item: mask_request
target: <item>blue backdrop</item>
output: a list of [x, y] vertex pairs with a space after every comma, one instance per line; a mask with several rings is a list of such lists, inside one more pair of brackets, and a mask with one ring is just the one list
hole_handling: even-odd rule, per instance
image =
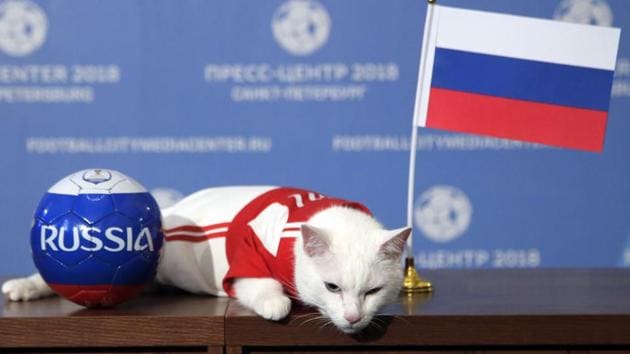
[[[386, 226], [393, 228], [405, 225], [409, 141], [426, 1], [416, 0], [285, 0], [253, 1], [97, 0], [69, 1], [0, 0], [0, 219], [0, 273], [22, 275], [33, 271], [28, 235], [33, 211], [44, 192], [58, 179], [77, 170], [93, 167], [115, 168], [137, 179], [165, 204], [201, 188], [220, 185], [267, 184], [298, 186], [366, 203]], [[441, 0], [440, 4], [623, 28], [603, 154], [595, 154], [474, 136], [421, 129], [417, 162], [414, 251], [418, 267], [601, 267], [630, 265], [630, 168], [628, 164], [630, 120], [630, 44], [623, 32], [630, 19], [630, 3], [623, 0], [504, 1], [500, 0]]]

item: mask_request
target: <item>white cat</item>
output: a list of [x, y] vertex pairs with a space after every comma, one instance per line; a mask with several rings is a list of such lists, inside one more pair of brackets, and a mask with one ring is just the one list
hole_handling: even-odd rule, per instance
[[[400, 260], [406, 240], [410, 233], [408, 228], [391, 231], [385, 230], [361, 204], [323, 196], [317, 193], [298, 189], [270, 187], [223, 187], [205, 189], [189, 196], [173, 206], [162, 211], [165, 245], [156, 278], [159, 283], [173, 285], [192, 292], [235, 297], [244, 305], [266, 319], [278, 320], [288, 316], [292, 298], [314, 307], [346, 334], [358, 332], [369, 324], [378, 310], [395, 299], [402, 284]], [[3, 284], [2, 291], [11, 301], [32, 300], [54, 294], [38, 273], [29, 277], [10, 280]]]

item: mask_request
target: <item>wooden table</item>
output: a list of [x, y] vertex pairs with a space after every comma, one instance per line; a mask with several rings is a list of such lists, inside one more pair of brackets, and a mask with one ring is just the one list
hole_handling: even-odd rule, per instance
[[227, 353], [255, 352], [371, 352], [480, 353], [630, 353], [630, 269], [573, 270], [446, 270], [421, 272], [433, 282], [436, 290], [432, 295], [401, 296], [398, 302], [387, 308], [374, 327], [362, 335], [348, 336], [317, 319], [312, 309], [296, 308], [286, 320], [277, 323], [264, 320], [229, 299], [197, 296], [171, 291], [145, 295], [115, 309], [105, 310], [87, 310], [58, 298], [26, 303], [13, 303], [2, 300], [0, 316], [0, 350], [71, 352], [221, 352], [224, 345]]
[[253, 352], [300, 346], [311, 353], [325, 350], [339, 352], [350, 351], [350, 346], [361, 346], [363, 351], [397, 352], [414, 351], [461, 353], [481, 352], [500, 353], [524, 353], [523, 350], [544, 353], [630, 353], [630, 270], [548, 270], [447, 270], [421, 272], [435, 285], [435, 292], [430, 295], [401, 296], [399, 302], [387, 308], [375, 328], [361, 336], [349, 336], [340, 333], [330, 326], [326, 326], [307, 310], [294, 311], [288, 319], [280, 323], [272, 323], [259, 318], [235, 302], [229, 304], [226, 317], [225, 336], [228, 353]]
[[0, 297], [0, 342], [0, 351], [14, 352], [19, 348], [20, 352], [86, 352], [115, 352], [152, 353], [156, 352], [185, 353], [199, 352], [222, 353], [224, 344], [224, 316], [229, 300], [225, 298], [218, 298], [192, 295], [171, 289], [161, 289], [160, 291], [148, 294], [112, 309], [87, 309], [59, 297], [53, 297], [31, 302], [10, 302]]

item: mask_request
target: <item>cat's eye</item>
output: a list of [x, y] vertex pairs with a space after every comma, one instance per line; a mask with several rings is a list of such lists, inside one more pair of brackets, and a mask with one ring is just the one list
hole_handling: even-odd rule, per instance
[[341, 290], [339, 286], [333, 283], [330, 283], [326, 282], [324, 283], [327, 290], [331, 292], [336, 293], [340, 292], [340, 290]]
[[366, 297], [368, 295], [372, 295], [378, 292], [383, 288], [381, 287], [375, 287], [377, 288], [373, 288], [365, 292]]

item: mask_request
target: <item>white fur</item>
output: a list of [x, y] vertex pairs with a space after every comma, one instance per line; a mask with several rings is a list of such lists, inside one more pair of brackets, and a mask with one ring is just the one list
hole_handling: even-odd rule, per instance
[[[355, 209], [333, 207], [314, 215], [307, 224], [323, 231], [329, 239], [329, 250], [321, 255], [310, 257], [303, 251], [304, 245], [302, 238], [298, 238], [295, 247], [295, 263], [296, 285], [299, 298], [304, 302], [315, 307], [343, 331], [349, 333], [357, 332], [367, 326], [382, 306], [393, 301], [399, 292], [402, 282], [402, 272], [400, 266], [401, 248], [396, 258], [386, 257], [382, 250], [384, 243], [397, 236], [401, 232], [384, 230], [381, 225], [368, 215]], [[341, 289], [340, 293], [334, 293], [326, 289], [325, 282], [337, 284]], [[367, 291], [379, 287], [383, 288], [374, 294], [366, 295]], [[360, 320], [353, 324], [345, 318], [355, 319], [358, 315]], [[400, 237], [404, 240], [408, 234]]]
[[2, 293], [8, 298], [13, 301], [26, 301], [33, 300], [54, 295], [54, 293], [51, 288], [47, 285], [39, 273], [36, 273], [28, 277], [9, 280], [2, 285]]
[[[382, 306], [394, 300], [402, 285], [402, 272], [400, 266], [400, 258], [409, 229], [386, 231], [374, 218], [359, 210], [342, 207], [332, 207], [314, 214], [302, 229], [303, 237], [297, 237], [295, 244], [295, 291], [299, 300], [316, 308], [344, 332], [353, 333], [365, 328]], [[240, 278], [233, 283], [237, 299], [244, 305], [266, 319], [277, 320], [287, 317], [291, 307], [291, 301], [278, 281], [270, 278]], [[54, 294], [38, 273], [29, 277], [10, 280], [3, 284], [2, 291], [8, 299], [15, 301], [29, 301]], [[167, 263], [176, 266], [177, 262], [161, 262], [156, 279], [168, 284], [179, 286], [185, 289], [200, 288], [195, 284], [181, 280], [189, 279], [180, 272], [192, 272], [196, 267], [178, 269], [176, 276], [167, 276], [175, 269], [165, 269]], [[209, 252], [188, 253], [180, 252], [171, 257], [190, 257], [199, 261], [200, 266]], [[189, 199], [179, 210], [189, 207], [194, 211], [198, 202]], [[339, 285], [340, 291], [332, 292], [326, 288], [325, 282]], [[225, 243], [209, 243], [207, 247], [213, 246], [213, 252], [225, 252], [214, 248]], [[382, 288], [373, 294], [366, 294], [370, 289]], [[217, 189], [208, 189], [204, 192], [208, 195]], [[180, 248], [191, 252], [194, 248]], [[201, 247], [203, 243], [196, 243], [197, 247]], [[165, 216], [164, 221], [171, 220]]]
[[277, 280], [269, 278], [240, 278], [235, 281], [234, 288], [237, 297], [240, 302], [247, 307], [252, 309], [258, 314], [264, 318], [271, 320], [279, 320], [285, 317], [289, 314], [291, 306], [291, 300], [284, 294], [282, 286]]

